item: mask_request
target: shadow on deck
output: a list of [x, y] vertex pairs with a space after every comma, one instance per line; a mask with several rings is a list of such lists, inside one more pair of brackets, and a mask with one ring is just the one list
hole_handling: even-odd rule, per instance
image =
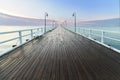
[[36, 39], [21, 47], [12, 52], [11, 53], [0, 58], [0, 80], [120, 80], [120, 54], [109, 49], [103, 46], [85, 38], [77, 34], [76, 34], [64, 29], [60, 27], [46, 34], [40, 39]]

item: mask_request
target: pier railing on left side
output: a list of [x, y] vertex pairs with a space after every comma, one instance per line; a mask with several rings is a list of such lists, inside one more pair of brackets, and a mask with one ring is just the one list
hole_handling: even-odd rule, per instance
[[[20, 36], [16, 37], [2, 41], [0, 43], [1, 44], [11, 41], [18, 39], [19, 39], [20, 45], [23, 44], [23, 39], [22, 38], [27, 36], [31, 36], [31, 39], [33, 39], [33, 34], [34, 36], [35, 32], [37, 32], [43, 29], [41, 28], [36, 28], [34, 29], [30, 29], [22, 30], [14, 31], [4, 32], [0, 32], [0, 35], [7, 34], [18, 33], [19, 35]], [[25, 35], [22, 35], [23, 32], [27, 32], [25, 31], [30, 31], [30, 33]], [[33, 33], [34, 30], [38, 30], [34, 32]]]
[[[44, 30], [44, 29], [42, 26], [41, 28], [27, 29], [23, 30], [11, 31], [4, 32], [0, 32], [0, 36], [3, 35], [11, 35], [6, 37], [10, 37], [8, 38], [10, 39], [6, 38], [2, 40], [0, 40], [0, 48], [2, 45], [2, 47], [7, 46], [7, 47], [5, 47], [6, 49], [5, 50], [7, 51], [1, 51], [2, 49], [1, 47], [0, 53], [0, 56], [5, 53], [7, 53], [12, 50], [15, 49], [15, 48], [20, 46], [35, 38], [37, 36], [39, 36], [45, 33]], [[47, 32], [55, 28], [56, 27], [47, 27]], [[9, 49], [8, 46], [7, 45], [9, 42], [15, 41], [16, 39], [17, 43], [16, 45], [16, 42], [12, 42], [15, 44], [12, 44], [10, 43]], [[15, 36], [11, 34], [17, 34]], [[29, 38], [24, 38], [27, 37]], [[3, 45], [4, 43], [5, 45]]]

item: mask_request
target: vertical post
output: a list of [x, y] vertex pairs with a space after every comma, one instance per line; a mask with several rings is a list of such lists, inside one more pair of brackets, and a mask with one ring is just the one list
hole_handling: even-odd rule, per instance
[[33, 30], [31, 28], [31, 39], [33, 39]]
[[43, 31], [44, 31], [42, 27], [41, 29], [41, 32], [44, 33]]
[[67, 27], [67, 21], [66, 20], [64, 21], [65, 27]]
[[86, 31], [85, 28], [83, 34], [84, 32], [84, 36], [86, 36]]
[[40, 35], [39, 28], [37, 28], [37, 36], [39, 36]]
[[83, 29], [83, 35], [85, 35], [85, 29]]
[[66, 22], [66, 28], [68, 25], [66, 20]]
[[37, 31], [39, 31], [39, 28], [37, 28]]
[[102, 35], [101, 33], [101, 43], [104, 43], [104, 33], [105, 32], [101, 31]]
[[48, 13], [45, 13], [45, 24], [44, 33], [46, 33], [46, 17], [48, 17]]
[[79, 35], [80, 33], [81, 35], [80, 31], [81, 32], [79, 27]]
[[75, 31], [76, 33], [76, 12], [73, 13], [74, 21]]
[[22, 33], [23, 32], [19, 31], [19, 36], [20, 46], [22, 43]]
[[55, 28], [55, 20], [53, 20], [52, 25], [53, 28]]
[[46, 14], [45, 17], [45, 24], [44, 33], [46, 33]]
[[75, 14], [75, 33], [76, 31], [76, 12]]
[[89, 31], [89, 38], [91, 38], [91, 28]]

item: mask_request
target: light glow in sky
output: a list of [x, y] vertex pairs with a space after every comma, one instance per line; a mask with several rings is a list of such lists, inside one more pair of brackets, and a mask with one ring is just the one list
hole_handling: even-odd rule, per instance
[[77, 19], [81, 21], [93, 20], [106, 19], [114, 18], [118, 18], [120, 13], [119, 10], [119, 0], [0, 0], [0, 12], [12, 15], [26, 17], [32, 18], [36, 18], [40, 19], [44, 18], [44, 14], [46, 11], [49, 15], [49, 18], [52, 19], [57, 19], [61, 20], [65, 19], [67, 20], [71, 19], [73, 12], [76, 12], [77, 14]]

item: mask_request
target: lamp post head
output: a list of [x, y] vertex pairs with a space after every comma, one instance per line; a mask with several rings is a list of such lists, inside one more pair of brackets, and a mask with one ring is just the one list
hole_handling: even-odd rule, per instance
[[74, 15], [75, 17], [74, 12], [72, 16], [74, 17]]
[[48, 16], [48, 13], [46, 12], [45, 11], [45, 16], [49, 17]]
[[74, 16], [72, 17], [76, 16], [76, 12], [74, 12], [72, 16]]
[[74, 12], [72, 16], [73, 16], [75, 20], [74, 19], [75, 24], [74, 22], [75, 28], [75, 33], [76, 31], [76, 12]]

